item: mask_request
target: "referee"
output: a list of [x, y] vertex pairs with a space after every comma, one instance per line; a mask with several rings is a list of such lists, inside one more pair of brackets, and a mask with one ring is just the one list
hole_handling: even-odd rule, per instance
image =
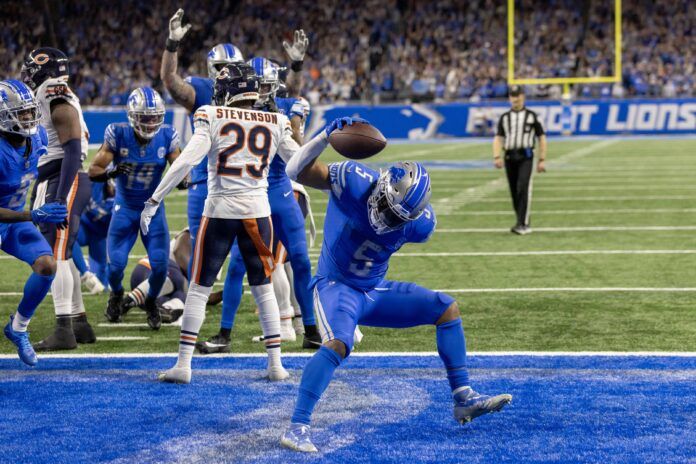
[[511, 232], [520, 235], [530, 234], [529, 217], [532, 195], [532, 180], [534, 157], [535, 139], [539, 138], [539, 155], [536, 170], [540, 173], [545, 172], [545, 164], [547, 145], [544, 129], [535, 112], [526, 108], [523, 88], [518, 85], [512, 85], [509, 90], [510, 110], [502, 114], [498, 122], [496, 135], [493, 142], [493, 154], [495, 167], [499, 169], [503, 167], [503, 160], [500, 152], [504, 150], [504, 162], [513, 204], [517, 219], [515, 226], [511, 228]]

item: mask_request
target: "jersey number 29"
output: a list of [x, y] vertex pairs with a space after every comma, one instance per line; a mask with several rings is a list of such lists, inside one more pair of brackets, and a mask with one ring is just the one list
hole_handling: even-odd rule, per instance
[[243, 127], [235, 123], [228, 123], [221, 129], [220, 136], [228, 136], [235, 133], [235, 143], [220, 152], [218, 156], [217, 170], [217, 174], [223, 176], [231, 176], [238, 177], [242, 176], [243, 169], [239, 167], [232, 167], [228, 166], [228, 158], [229, 158], [247, 146], [250, 153], [259, 158], [259, 163], [252, 163], [246, 164], [245, 169], [249, 176], [258, 179], [262, 178], [264, 171], [268, 164], [268, 159], [270, 154], [271, 136], [269, 129], [264, 126], [253, 126], [246, 135]]

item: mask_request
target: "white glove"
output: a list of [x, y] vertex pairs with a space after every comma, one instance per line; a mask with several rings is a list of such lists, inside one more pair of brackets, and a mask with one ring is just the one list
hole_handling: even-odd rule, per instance
[[151, 199], [150, 199], [145, 202], [145, 206], [141, 214], [140, 225], [141, 231], [143, 235], [147, 235], [149, 231], [149, 227], [152, 219], [157, 212], [159, 205], [159, 203]]
[[181, 41], [185, 35], [189, 30], [191, 28], [191, 24], [188, 24], [182, 27], [182, 19], [184, 14], [184, 10], [180, 8], [171, 18], [169, 24], [169, 39], [177, 42]]
[[303, 61], [308, 45], [308, 39], [303, 29], [294, 31], [294, 39], [292, 44], [290, 44], [286, 41], [283, 41], [283, 46], [287, 54], [292, 61]]

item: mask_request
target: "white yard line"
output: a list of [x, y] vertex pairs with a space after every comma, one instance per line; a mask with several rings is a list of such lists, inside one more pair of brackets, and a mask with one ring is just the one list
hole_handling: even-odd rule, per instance
[[[545, 202], [581, 202], [604, 201], [621, 201], [670, 200], [687, 200], [696, 201], [696, 195], [663, 195], [643, 196], [637, 195], [635, 196], [573, 196], [561, 197], [539, 198], [534, 199], [534, 203]], [[482, 202], [491, 203], [504, 201], [509, 203], [511, 199], [504, 197], [499, 197], [497, 198], [485, 198], [478, 201]]]
[[[646, 214], [675, 213], [696, 213], [696, 208], [637, 208], [615, 209], [608, 209], [552, 210], [539, 210], [535, 211], [534, 215], [576, 215], [599, 214]], [[510, 216], [515, 214], [512, 210], [497, 210], [493, 211], [465, 211], [446, 213], [436, 211], [438, 216]], [[314, 213], [314, 217], [324, 217], [326, 213]]]
[[671, 293], [696, 292], [696, 287], [533, 287], [529, 288], [479, 288], [457, 289], [438, 289], [434, 291], [446, 293], [513, 293], [562, 292], [644, 292], [648, 293], [653, 292], [658, 293], [667, 292]]
[[150, 337], [132, 336], [99, 336], [101, 337], [97, 337], [97, 341], [131, 341], [148, 340], [149, 338]]
[[[489, 252], [403, 252], [392, 255], [394, 257], [408, 258], [415, 257], [484, 257], [507, 256], [511, 257], [520, 256], [557, 256], [580, 255], [689, 255], [696, 254], [696, 250], [692, 249], [687, 249], [683, 250], [552, 250], [530, 251], [511, 251]], [[317, 257], [319, 253], [310, 253], [310, 257]]]
[[[696, 357], [696, 352], [680, 351], [629, 351], [625, 352], [617, 351], [471, 351], [466, 354], [472, 356], [492, 356], [547, 357], [687, 357], [685, 358]], [[175, 352], [169, 353], [102, 353], [98, 354], [78, 353], [61, 353], [41, 354], [39, 359], [97, 359], [118, 358], [122, 359], [153, 358], [175, 358], [179, 355]], [[351, 357], [439, 357], [438, 352], [358, 352], [351, 352]], [[199, 359], [230, 358], [267, 358], [267, 353], [229, 353], [223, 354], [218, 353], [206, 355], [194, 355]], [[316, 352], [284, 353], [282, 357], [312, 357]], [[17, 359], [17, 354], [0, 354], [0, 359]]]
[[[696, 225], [694, 226], [591, 226], [569, 227], [532, 227], [533, 232], [594, 232], [617, 231], [690, 231], [696, 230]], [[496, 233], [503, 232], [510, 233], [510, 228], [437, 228], [435, 233]], [[323, 231], [318, 230], [317, 234], [323, 234]]]

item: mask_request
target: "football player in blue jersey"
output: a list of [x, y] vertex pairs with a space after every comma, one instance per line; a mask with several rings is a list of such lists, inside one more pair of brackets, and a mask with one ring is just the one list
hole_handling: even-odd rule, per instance
[[[113, 213], [107, 237], [108, 269], [111, 292], [105, 313], [109, 322], [119, 322], [121, 318], [121, 307], [124, 292], [122, 282], [128, 261], [128, 255], [136, 240], [139, 232], [139, 219], [145, 203], [157, 187], [168, 162], [172, 163], [180, 153], [178, 133], [172, 126], [164, 124], [165, 108], [160, 95], [150, 87], [141, 87], [133, 91], [128, 98], [127, 109], [129, 123], [114, 123], [107, 126], [103, 144], [90, 166], [89, 173], [93, 181], [104, 182], [111, 178], [116, 179], [116, 193]], [[145, 302], [148, 324], [154, 331], [161, 327], [161, 317], [156, 305], [156, 299], [166, 279], [169, 255], [169, 231], [163, 207], [153, 219], [149, 235], [141, 237], [153, 269], [149, 279], [150, 289]], [[115, 168], [107, 170], [112, 162]]]
[[[406, 243], [426, 242], [435, 230], [436, 218], [430, 203], [431, 189], [429, 176], [424, 167], [416, 162], [399, 162], [381, 173], [353, 160], [327, 165], [317, 160], [320, 149], [308, 149], [291, 158], [287, 167], [287, 175], [303, 184], [330, 192], [324, 227], [324, 238], [316, 275], [312, 281], [315, 304], [323, 345], [305, 366], [290, 427], [282, 436], [281, 444], [296, 451], [317, 452], [310, 436], [310, 418], [315, 405], [330, 382], [335, 370], [350, 353], [354, 342], [354, 330], [357, 324], [380, 327], [401, 328], [430, 324], [435, 325], [438, 351], [445, 366], [453, 397], [455, 419], [464, 424], [483, 414], [498, 411], [511, 401], [511, 395], [486, 396], [475, 392], [470, 386], [466, 364], [465, 339], [458, 306], [451, 296], [407, 282], [396, 282], [385, 279], [390, 257]], [[341, 118], [334, 121], [307, 145], [326, 147], [330, 133], [354, 122], [351, 118]]]
[[[295, 198], [292, 185], [285, 172], [285, 162], [279, 157], [274, 157], [270, 165], [268, 176], [268, 194], [273, 224], [274, 235], [278, 237], [286, 249], [293, 270], [295, 294], [300, 306], [304, 327], [303, 348], [318, 349], [321, 344], [321, 338], [317, 330], [313, 309], [312, 296], [308, 288], [311, 277], [311, 266], [308, 254], [304, 225], [306, 220]], [[263, 57], [255, 57], [248, 62], [259, 78], [259, 98], [254, 105], [255, 109], [272, 112], [278, 112], [288, 117], [293, 131], [293, 139], [301, 145], [304, 119], [304, 107], [298, 98], [274, 98], [279, 85], [278, 66]], [[245, 272], [239, 249], [236, 244], [232, 249], [223, 295], [223, 303], [220, 332], [206, 341], [197, 341], [197, 349], [204, 354], [222, 352], [229, 352], [231, 331], [236, 313], [242, 299], [242, 283]], [[281, 319], [281, 340], [286, 341], [296, 339], [291, 317]], [[281, 261], [274, 272], [284, 272]]]
[[38, 173], [37, 166], [39, 157], [46, 153], [47, 133], [40, 125], [40, 108], [31, 90], [22, 82], [16, 80], [0, 81], [0, 249], [30, 265], [33, 271], [25, 283], [23, 296], [14, 315], [10, 315], [10, 321], [4, 328], [4, 334], [17, 348], [19, 357], [26, 365], [34, 366], [38, 360], [30, 341], [27, 326], [36, 309], [50, 289], [57, 267], [51, 248], [39, 231], [30, 222], [61, 224], [67, 219], [68, 209], [64, 204], [49, 203], [31, 211], [24, 211], [28, 189]]
[[[81, 276], [82, 283], [92, 295], [103, 292], [108, 285], [107, 250], [107, 237], [114, 204], [115, 186], [113, 180], [105, 183], [97, 182], [92, 184], [91, 198], [80, 219], [80, 228], [73, 249], [73, 260]], [[81, 247], [88, 247], [89, 257], [89, 265], [85, 261]]]

